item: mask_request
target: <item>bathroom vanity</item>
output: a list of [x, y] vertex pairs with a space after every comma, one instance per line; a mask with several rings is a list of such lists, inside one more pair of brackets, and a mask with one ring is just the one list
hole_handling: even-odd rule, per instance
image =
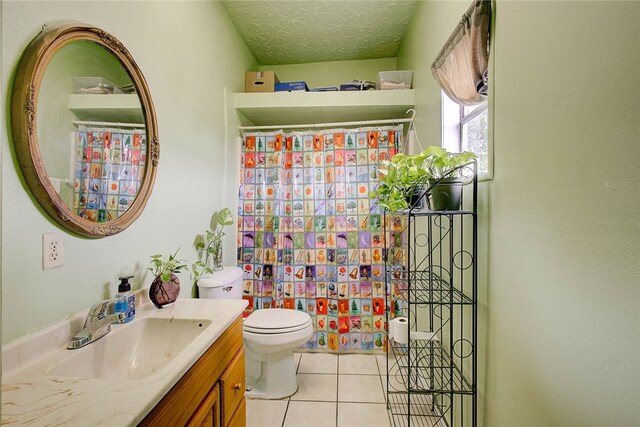
[[138, 307], [136, 318], [130, 323], [112, 326], [112, 331], [98, 341], [76, 350], [66, 350], [68, 339], [81, 328], [86, 311], [77, 314], [47, 329], [22, 338], [3, 347], [2, 408], [2, 423], [11, 425], [120, 426], [152, 425], [227, 426], [245, 426], [244, 377], [244, 353], [242, 347], [242, 313], [247, 303], [242, 300], [207, 300], [182, 298], [171, 307], [159, 310], [149, 303]]
[[202, 426], [244, 426], [246, 421], [244, 391], [245, 372], [244, 353], [242, 347], [242, 320], [238, 317], [223, 334], [205, 353], [141, 422], [139, 426], [181, 425], [197, 427]]

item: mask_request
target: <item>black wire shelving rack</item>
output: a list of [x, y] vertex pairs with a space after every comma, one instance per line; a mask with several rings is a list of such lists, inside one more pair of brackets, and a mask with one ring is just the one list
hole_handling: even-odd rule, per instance
[[[432, 211], [419, 200], [410, 209], [385, 214], [385, 261], [387, 296], [386, 320], [388, 327], [395, 317], [407, 317], [408, 339], [389, 337], [387, 344], [386, 406], [395, 427], [432, 427], [477, 426], [477, 164], [473, 162], [460, 169], [467, 180], [463, 186], [461, 210]], [[421, 198], [428, 200], [431, 188], [427, 188]]]

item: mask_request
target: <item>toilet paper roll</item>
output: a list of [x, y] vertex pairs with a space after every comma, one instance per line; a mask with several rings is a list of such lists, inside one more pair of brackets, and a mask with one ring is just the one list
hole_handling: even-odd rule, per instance
[[406, 317], [398, 317], [393, 319], [390, 323], [390, 330], [389, 334], [392, 339], [397, 343], [403, 344], [407, 344], [409, 340], [409, 323]]

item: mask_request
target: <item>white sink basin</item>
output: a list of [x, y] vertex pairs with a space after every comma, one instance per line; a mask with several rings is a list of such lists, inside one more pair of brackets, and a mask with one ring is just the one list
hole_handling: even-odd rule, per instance
[[112, 331], [98, 340], [79, 349], [68, 351], [54, 367], [51, 371], [52, 375], [62, 377], [119, 379], [138, 379], [150, 376], [166, 365], [211, 324], [211, 320], [148, 317], [134, 320], [130, 323], [121, 325], [112, 325]]
[[32, 425], [36, 419], [38, 425], [91, 426], [101, 427], [124, 426], [136, 426], [196, 362], [241, 315], [247, 304], [247, 300], [226, 300], [179, 298], [171, 307], [156, 309], [140, 291], [135, 319], [130, 323], [112, 326], [112, 331], [95, 342], [79, 349], [67, 350], [69, 339], [80, 330], [88, 313], [85, 309], [45, 329], [32, 333], [2, 347], [2, 425]]

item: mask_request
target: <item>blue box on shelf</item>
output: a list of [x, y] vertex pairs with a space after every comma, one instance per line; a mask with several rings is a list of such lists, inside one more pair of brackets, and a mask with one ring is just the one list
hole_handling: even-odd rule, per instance
[[296, 82], [279, 82], [275, 84], [275, 92], [286, 91], [310, 91], [305, 81], [298, 81]]

